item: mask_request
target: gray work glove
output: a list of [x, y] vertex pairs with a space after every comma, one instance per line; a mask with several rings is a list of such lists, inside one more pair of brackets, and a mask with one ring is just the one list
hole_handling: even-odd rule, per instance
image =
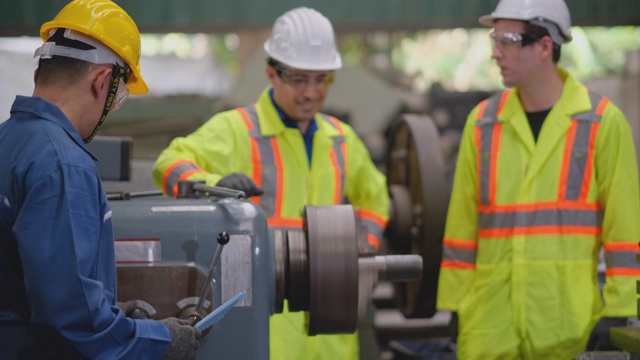
[[163, 358], [165, 360], [195, 360], [199, 346], [198, 340], [201, 338], [201, 331], [191, 326], [189, 321], [172, 317], [160, 320], [169, 330], [171, 337], [171, 342]]
[[232, 173], [222, 178], [216, 185], [217, 186], [228, 188], [244, 192], [247, 197], [258, 196], [263, 194], [263, 190], [256, 186], [255, 182], [250, 178], [244, 174], [240, 173]]

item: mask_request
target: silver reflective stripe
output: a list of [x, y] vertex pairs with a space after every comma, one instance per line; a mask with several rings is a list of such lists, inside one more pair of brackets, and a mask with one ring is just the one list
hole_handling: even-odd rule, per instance
[[[344, 155], [342, 151], [342, 144], [344, 144], [345, 140], [343, 135], [333, 136], [333, 150], [336, 157], [338, 169], [334, 169], [340, 172], [340, 184], [335, 184], [336, 188], [339, 192], [340, 204], [345, 202], [342, 195], [344, 189], [345, 175], [345, 162]], [[331, 122], [330, 116], [325, 114], [321, 114], [322, 119], [324, 120], [341, 133], [341, 131], [332, 120]]]
[[476, 256], [477, 252], [476, 250], [472, 250], [460, 248], [455, 248], [449, 247], [445, 245], [443, 248], [443, 261], [457, 261], [472, 264], [476, 264]]
[[636, 252], [632, 251], [609, 251], [605, 253], [605, 262], [608, 268], [640, 268], [640, 263], [636, 259]]
[[493, 135], [495, 126], [498, 122], [497, 116], [498, 108], [504, 92], [493, 95], [486, 100], [486, 105], [481, 118], [476, 121], [476, 126], [480, 127], [481, 135], [480, 133], [481, 141], [479, 152], [480, 160], [480, 199], [482, 205], [490, 204], [490, 187], [491, 155], [493, 140]]
[[115, 257], [116, 263], [122, 264], [133, 263], [155, 263], [161, 261], [161, 243], [159, 239], [116, 239], [114, 248], [115, 252]]
[[168, 176], [165, 183], [166, 189], [167, 194], [171, 194], [175, 196], [176, 194], [173, 193], [173, 188], [177, 183], [181, 175], [187, 171], [199, 169], [197, 165], [193, 163], [185, 163], [174, 167]]
[[243, 108], [247, 113], [254, 129], [249, 131], [249, 136], [256, 140], [260, 154], [261, 172], [261, 182], [260, 186], [264, 192], [260, 197], [259, 203], [269, 218], [276, 216], [275, 210], [277, 191], [277, 182], [278, 170], [276, 164], [274, 150], [271, 143], [275, 136], [263, 136], [261, 133], [256, 108], [253, 106], [248, 106]]
[[602, 211], [598, 210], [555, 209], [506, 212], [482, 213], [479, 216], [479, 229], [494, 229], [520, 227], [545, 226], [587, 226], [598, 227], [602, 226], [602, 220], [603, 216]]
[[585, 174], [585, 170], [589, 153], [589, 145], [593, 124], [601, 120], [601, 115], [596, 114], [596, 109], [603, 97], [604, 96], [591, 92], [589, 94], [592, 110], [578, 114], [573, 117], [577, 123], [577, 127], [574, 141], [571, 152], [568, 177], [566, 187], [566, 194], [565, 196], [567, 200], [578, 200], [580, 195]]

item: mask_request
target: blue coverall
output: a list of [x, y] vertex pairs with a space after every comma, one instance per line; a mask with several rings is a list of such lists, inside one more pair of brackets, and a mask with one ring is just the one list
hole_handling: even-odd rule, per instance
[[161, 359], [171, 340], [168, 328], [155, 320], [134, 320], [126, 317], [116, 305], [116, 276], [111, 212], [94, 163], [95, 158], [87, 151], [79, 134], [59, 108], [40, 98], [18, 96], [12, 106], [10, 119], [0, 125], [0, 352], [9, 358], [49, 359], [74, 357], [96, 359]]

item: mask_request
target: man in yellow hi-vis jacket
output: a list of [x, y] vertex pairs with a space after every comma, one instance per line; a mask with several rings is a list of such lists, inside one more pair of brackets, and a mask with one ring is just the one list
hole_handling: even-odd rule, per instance
[[[635, 257], [640, 239], [640, 196], [636, 158], [630, 127], [621, 111], [606, 98], [589, 90], [557, 66], [561, 44], [571, 40], [569, 11], [563, 0], [501, 0], [493, 14], [479, 18], [482, 24], [492, 26], [493, 56], [500, 68], [506, 90], [480, 103], [470, 114], [462, 138], [446, 226], [438, 293], [438, 308], [457, 312], [459, 319], [458, 354], [459, 359], [570, 359], [586, 349], [590, 336], [614, 323], [625, 324], [626, 318], [636, 314], [636, 282], [640, 277], [640, 269]], [[598, 254], [602, 247], [607, 261], [606, 282], [601, 296], [597, 274]], [[605, 344], [593, 348], [605, 349]]]
[[[336, 47], [332, 25], [326, 17], [311, 8], [297, 8], [284, 14], [276, 20], [271, 36], [264, 45], [269, 57], [265, 72], [272, 85], [264, 90], [255, 105], [224, 112], [216, 115], [195, 132], [186, 137], [174, 139], [168, 148], [164, 150], [156, 162], [153, 173], [156, 184], [168, 194], [175, 195], [178, 181], [184, 179], [200, 179], [211, 185], [218, 185], [243, 191], [266, 211], [269, 226], [283, 228], [302, 227], [301, 212], [305, 204], [322, 205], [341, 204], [348, 200], [357, 210], [357, 216], [368, 232], [367, 241], [377, 248], [388, 218], [389, 200], [384, 176], [374, 165], [364, 145], [350, 126], [333, 117], [319, 113], [333, 78], [333, 71], [342, 67], [341, 59]], [[271, 359], [358, 359], [358, 335], [321, 335], [308, 337], [304, 328], [304, 313], [288, 313], [285, 306], [285, 312], [270, 317], [270, 331]]]

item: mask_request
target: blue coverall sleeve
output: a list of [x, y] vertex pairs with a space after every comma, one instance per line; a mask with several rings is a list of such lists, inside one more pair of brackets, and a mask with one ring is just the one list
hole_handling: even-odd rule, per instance
[[151, 320], [135, 320], [127, 318], [115, 304], [116, 281], [111, 214], [95, 170], [80, 166], [63, 165], [56, 170], [27, 181], [24, 201], [14, 227], [24, 272], [24, 280], [33, 324], [43, 325], [60, 334], [68, 344], [85, 357], [92, 359], [161, 359], [171, 340], [168, 329], [159, 322]]

